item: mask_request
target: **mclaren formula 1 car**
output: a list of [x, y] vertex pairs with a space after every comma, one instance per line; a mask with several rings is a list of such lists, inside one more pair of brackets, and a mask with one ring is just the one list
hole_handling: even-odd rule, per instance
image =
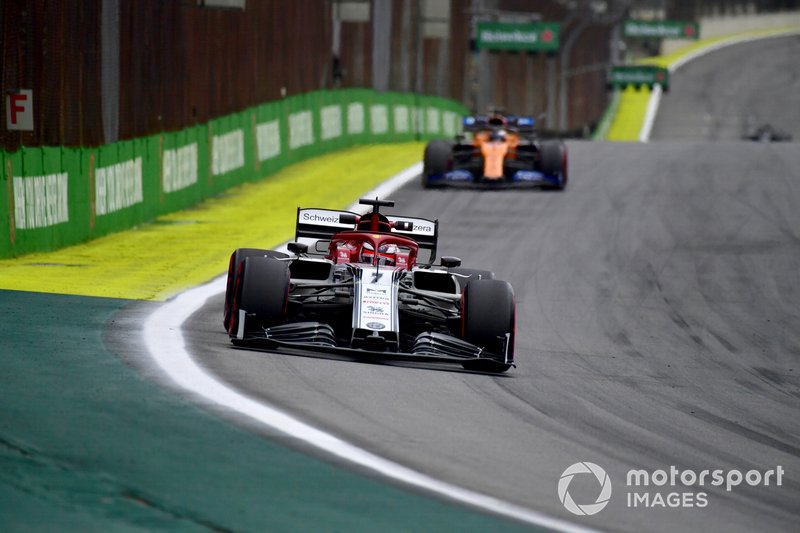
[[513, 289], [508, 282], [495, 279], [491, 271], [462, 268], [457, 257], [444, 257], [435, 265], [438, 235], [438, 221], [420, 218], [388, 215], [379, 212], [381, 207], [393, 207], [392, 201], [363, 199], [359, 202], [372, 208], [365, 214], [325, 209], [298, 209], [295, 241], [288, 245], [289, 254], [272, 250], [236, 249], [230, 258], [224, 312], [224, 326], [235, 346], [289, 353], [325, 353], [352, 358], [446, 362], [455, 362], [467, 369], [490, 372], [506, 372], [514, 363], [515, 305]]
[[521, 117], [494, 114], [490, 115], [464, 117], [464, 132], [456, 137], [454, 141], [439, 139], [430, 141], [425, 148], [422, 185], [427, 188], [450, 186], [481, 188], [541, 188], [562, 190], [568, 182], [566, 145], [560, 140], [540, 140], [535, 134], [533, 117]]

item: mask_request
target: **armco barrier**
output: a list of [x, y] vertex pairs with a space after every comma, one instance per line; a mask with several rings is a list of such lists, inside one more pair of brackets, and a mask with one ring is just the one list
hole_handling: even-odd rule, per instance
[[292, 163], [327, 152], [361, 144], [398, 142], [454, 135], [459, 130], [461, 117], [468, 111], [462, 105], [442, 98], [358, 89], [306, 93], [265, 104], [185, 130], [93, 148], [24, 147], [13, 153], [0, 152], [2, 167], [0, 200], [0, 259], [37, 251], [47, 251], [132, 227], [166, 213], [185, 208], [235, 185], [267, 176]]

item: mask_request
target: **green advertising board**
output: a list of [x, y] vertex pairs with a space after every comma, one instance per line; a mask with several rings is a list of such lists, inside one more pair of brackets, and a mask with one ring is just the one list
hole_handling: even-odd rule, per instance
[[96, 147], [23, 147], [11, 153], [0, 150], [0, 259], [38, 251], [46, 251], [135, 226], [163, 214], [185, 208], [235, 185], [267, 177], [288, 165], [335, 150], [363, 144], [400, 142], [456, 136], [466, 109], [462, 104], [442, 98], [406, 93], [383, 92], [354, 88], [305, 93], [263, 104], [189, 128]]
[[546, 51], [557, 51], [559, 47], [559, 41], [560, 27], [559, 23], [551, 22], [521, 23], [489, 22], [479, 22], [477, 29], [476, 48], [480, 50]]
[[664, 91], [667, 91], [669, 87], [669, 72], [667, 68], [649, 65], [626, 65], [622, 66], [613, 66], [609, 74], [608, 84], [610, 88], [624, 88], [630, 85], [636, 87], [646, 86], [650, 88], [657, 84], [661, 86]]
[[699, 38], [699, 23], [692, 21], [664, 20], [641, 20], [629, 19], [624, 22], [623, 29], [623, 33], [624, 37], [639, 38], [689, 39], [696, 40]]

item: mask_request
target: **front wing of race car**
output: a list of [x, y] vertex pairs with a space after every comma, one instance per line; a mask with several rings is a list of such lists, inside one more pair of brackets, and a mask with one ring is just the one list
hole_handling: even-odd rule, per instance
[[234, 345], [241, 348], [293, 355], [326, 355], [342, 357], [352, 360], [365, 360], [378, 362], [399, 361], [430, 363], [458, 363], [468, 369], [492, 372], [504, 371], [515, 366], [508, 358], [507, 349], [510, 339], [505, 340], [506, 353], [501, 355], [484, 352], [481, 348], [456, 337], [432, 332], [420, 334], [408, 352], [392, 351], [381, 341], [381, 337], [374, 337], [374, 343], [369, 342], [369, 338], [363, 339], [358, 347], [336, 345], [332, 328], [324, 323], [312, 322], [286, 324], [264, 329], [239, 338], [230, 339]]
[[466, 169], [456, 169], [442, 173], [425, 175], [428, 187], [448, 187], [472, 189], [510, 189], [533, 188], [550, 188], [559, 189], [563, 187], [564, 181], [562, 175], [547, 174], [534, 170], [517, 170], [502, 179], [487, 179]]

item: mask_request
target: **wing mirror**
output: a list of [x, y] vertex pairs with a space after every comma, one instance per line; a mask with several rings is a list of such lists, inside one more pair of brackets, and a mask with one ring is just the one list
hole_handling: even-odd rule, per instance
[[441, 259], [441, 265], [447, 268], [451, 268], [460, 266], [462, 262], [460, 258], [452, 256], [443, 256]]
[[308, 249], [308, 245], [306, 243], [294, 242], [290, 242], [287, 246], [288, 250], [292, 253], [299, 256], [307, 253]]

